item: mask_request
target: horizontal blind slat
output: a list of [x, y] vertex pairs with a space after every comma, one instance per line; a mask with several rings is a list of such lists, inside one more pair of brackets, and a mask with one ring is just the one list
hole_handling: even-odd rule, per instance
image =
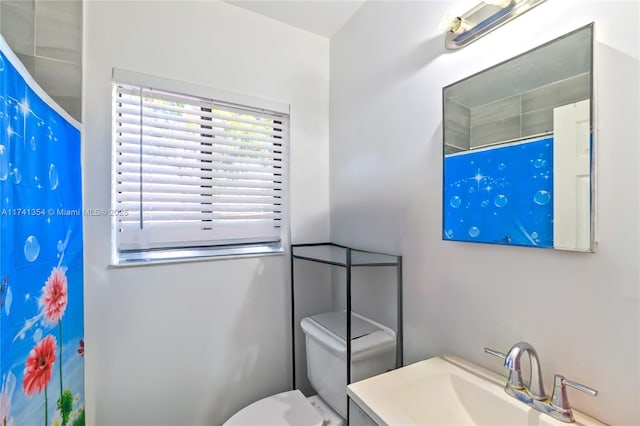
[[266, 164], [248, 164], [244, 163], [238, 164], [218, 161], [210, 162], [205, 162], [196, 160], [192, 160], [156, 158], [153, 164], [140, 163], [138, 155], [135, 159], [128, 159], [124, 158], [116, 164], [116, 171], [129, 171], [134, 172], [139, 171], [141, 166], [148, 172], [164, 173], [176, 173], [176, 169], [184, 168], [189, 169], [200, 169], [241, 172], [280, 175], [284, 172], [281, 167], [277, 167]]
[[144, 114], [141, 124], [140, 115], [121, 115], [116, 118], [116, 123], [120, 125], [123, 132], [139, 134], [140, 125], [142, 124], [143, 134], [159, 134], [177, 136], [181, 134], [188, 136], [196, 135], [216, 136], [224, 138], [233, 138], [246, 141], [272, 143], [281, 141], [282, 135], [264, 136], [249, 129], [245, 129], [236, 131], [232, 128], [229, 132], [225, 126], [218, 126], [213, 122], [207, 123], [208, 128], [203, 125], [189, 124], [184, 124], [180, 121], [174, 120], [173, 121], [165, 120], [150, 119]]
[[[149, 118], [161, 121], [172, 122], [187, 123], [193, 125], [208, 126], [230, 130], [244, 131], [264, 135], [282, 137], [283, 133], [281, 128], [277, 127], [275, 128], [269, 123], [244, 123], [234, 117], [230, 117], [223, 119], [219, 117], [207, 116], [206, 112], [186, 111], [179, 108], [167, 108], [163, 107], [153, 108], [145, 106], [142, 114], [145, 118]], [[128, 105], [122, 104], [126, 106], [118, 106], [115, 113], [120, 114], [119, 119], [124, 122], [134, 119], [139, 120], [140, 114], [140, 110], [139, 105]], [[248, 125], [233, 124], [235, 123], [240, 123]]]
[[230, 203], [239, 205], [248, 204], [246, 205], [259, 204], [282, 204], [282, 197], [272, 196], [240, 195], [234, 196], [229, 196], [218, 194], [179, 194], [147, 193], [143, 194], [131, 192], [120, 192], [116, 194], [116, 200], [118, 203], [133, 202], [140, 203], [140, 201], [145, 202], [164, 202], [181, 203], [200, 202], [204, 199], [210, 202], [217, 203]]
[[124, 210], [128, 212], [139, 211], [141, 204], [145, 212], [178, 212], [178, 215], [184, 212], [217, 213], [254, 213], [258, 214], [267, 213], [273, 213], [277, 212], [276, 206], [265, 204], [253, 204], [249, 205], [235, 204], [204, 203], [184, 202], [137, 202], [136, 201], [119, 203], [119, 209]]
[[146, 135], [141, 140], [139, 131], [129, 132], [127, 128], [122, 128], [116, 137], [117, 143], [141, 144], [161, 147], [200, 150], [214, 146], [223, 146], [235, 148], [243, 147], [255, 150], [262, 150], [278, 152], [282, 152], [283, 149], [280, 141], [272, 143], [257, 142], [235, 141], [222, 138], [213, 138], [196, 135], [186, 135], [186, 138]]
[[[271, 173], [254, 173], [230, 171], [220, 171], [209, 169], [204, 163], [200, 168], [192, 167], [187, 168], [183, 167], [168, 167], [160, 168], [147, 166], [142, 164], [142, 180], [152, 182], [169, 177], [174, 178], [178, 181], [183, 178], [189, 178], [198, 179], [201, 185], [207, 185], [207, 179], [230, 179], [256, 181], [281, 181], [282, 178]], [[125, 174], [128, 176], [117, 176], [118, 180], [140, 181], [140, 165], [126, 164], [117, 164], [116, 171], [120, 174]]]
[[[205, 160], [211, 160], [212, 155], [205, 150], [199, 151], [184, 149], [166, 148], [147, 145], [143, 144], [142, 146], [133, 144], [120, 143], [117, 148], [117, 153], [127, 153], [131, 154], [166, 157], [174, 157]], [[215, 150], [215, 154], [225, 154], [230, 156], [234, 156], [233, 159], [240, 162], [254, 158], [263, 158], [274, 162], [282, 159], [283, 153], [250, 151], [240, 149], [236, 149], [224, 147], [219, 147]], [[153, 161], [153, 159], [149, 159], [145, 161]]]
[[[274, 160], [263, 158], [236, 157], [231, 155], [217, 154], [212, 154], [209, 158], [205, 155], [192, 158], [193, 159], [176, 159], [168, 157], [162, 157], [156, 156], [153, 160], [153, 165], [164, 165], [171, 166], [175, 164], [177, 166], [192, 167], [195, 163], [200, 164], [205, 161], [211, 161], [211, 165], [231, 166], [237, 164], [238, 166], [237, 170], [244, 170], [243, 167], [264, 166], [268, 169], [282, 170], [283, 164], [283, 160]], [[140, 165], [141, 157], [139, 153], [127, 152], [117, 152], [116, 162], [124, 164], [135, 164]], [[145, 162], [149, 158], [144, 158]]]
[[[206, 187], [195, 185], [182, 185], [162, 183], [144, 183], [142, 190], [146, 192], [189, 194], [198, 193], [204, 193], [208, 192]], [[220, 191], [224, 188], [228, 188], [230, 194], [235, 188], [239, 189], [238, 193], [245, 192], [251, 190], [256, 190], [268, 191], [279, 190], [281, 185], [269, 184], [267, 183], [257, 182], [251, 185], [232, 183], [226, 183], [223, 185], [213, 185], [211, 191]], [[140, 182], [135, 182], [121, 181], [118, 186], [118, 191], [133, 191], [140, 190]]]
[[273, 112], [262, 109], [249, 107], [245, 107], [218, 100], [188, 96], [155, 89], [148, 89], [142, 88], [142, 97], [146, 99], [150, 99], [167, 102], [173, 102], [197, 108], [202, 108], [216, 110], [221, 110], [227, 113], [247, 117], [254, 117], [269, 118], [277, 120], [283, 116], [283, 114]]
[[[188, 195], [199, 194], [215, 196], [219, 195], [238, 196], [265, 196], [282, 197], [282, 191], [270, 188], [249, 188], [227, 187], [201, 187], [203, 188], [184, 186], [179, 187], [168, 185], [163, 185], [157, 184], [153, 191], [144, 192], [149, 196], [164, 195]], [[117, 192], [121, 194], [138, 194], [140, 197], [140, 184], [132, 182], [123, 182], [118, 185]]]
[[162, 184], [174, 187], [178, 190], [182, 188], [230, 187], [239, 188], [259, 188], [282, 189], [282, 181], [266, 180], [251, 180], [229, 179], [215, 178], [217, 179], [202, 179], [197, 177], [193, 178], [183, 176], [181, 177], [160, 175], [152, 176], [142, 176], [142, 179], [138, 175], [127, 173], [121, 173], [116, 176], [116, 182], [124, 188], [128, 184], [137, 185], [143, 191], [153, 191], [156, 185]]
[[[157, 211], [159, 212], [143, 210], [143, 227], [146, 222], [163, 221], [205, 221], [209, 220], [228, 221], [275, 220], [273, 219], [280, 219], [282, 215], [279, 213], [257, 213], [253, 212], [241, 213], [237, 212], [227, 213], [205, 213], [185, 211], [175, 212]], [[140, 211], [133, 210], [129, 211], [129, 216], [139, 217]]]
[[[139, 146], [141, 142], [143, 146], [152, 146], [156, 145], [161, 146], [169, 145], [169, 147], [178, 146], [179, 141], [196, 142], [209, 151], [232, 154], [271, 157], [280, 157], [282, 154], [282, 149], [275, 146], [270, 150], [265, 150], [264, 147], [252, 145], [250, 142], [238, 141], [238, 143], [222, 139], [218, 140], [194, 134], [172, 134], [165, 131], [154, 132], [148, 131], [143, 132], [141, 141], [140, 134], [136, 132], [130, 131], [130, 128], [119, 128], [116, 138], [116, 142], [124, 144], [127, 140], [138, 139], [135, 143]], [[163, 143], [153, 143], [159, 142], [156, 138], [166, 141]], [[122, 136], [127, 136], [127, 138], [122, 138]], [[186, 148], [181, 148], [187, 150]]]

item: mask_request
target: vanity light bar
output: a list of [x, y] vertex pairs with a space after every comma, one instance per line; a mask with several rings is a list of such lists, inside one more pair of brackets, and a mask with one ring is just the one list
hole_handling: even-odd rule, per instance
[[464, 14], [453, 19], [446, 34], [445, 45], [447, 49], [457, 49], [462, 48], [531, 9], [545, 1], [546, 0], [485, 0]]

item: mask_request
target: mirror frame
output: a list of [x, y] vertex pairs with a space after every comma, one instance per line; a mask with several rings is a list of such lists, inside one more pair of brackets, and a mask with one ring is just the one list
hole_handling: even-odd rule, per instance
[[[467, 243], [501, 245], [560, 250], [588, 253], [595, 253], [597, 243], [596, 236], [596, 158], [597, 136], [595, 132], [595, 77], [594, 73], [595, 31], [595, 23], [591, 22], [528, 50], [445, 86], [442, 89], [442, 206], [441, 210], [442, 216], [442, 240]], [[590, 197], [589, 212], [589, 247], [585, 249], [577, 248], [563, 248], [551, 246], [538, 247], [534, 245], [516, 244], [509, 241], [496, 241], [492, 242], [457, 239], [447, 237], [445, 228], [446, 212], [445, 188], [447, 183], [445, 179], [446, 169], [445, 161], [447, 156], [446, 151], [445, 126], [446, 91], [460, 83], [467, 81], [475, 77], [517, 60], [531, 53], [585, 30], [590, 30], [589, 39], [589, 48], [590, 52], [589, 65], [590, 104], [589, 109], [590, 154], [589, 193]], [[520, 140], [532, 139], [537, 136], [523, 136]], [[553, 137], [553, 133], [548, 136]]]

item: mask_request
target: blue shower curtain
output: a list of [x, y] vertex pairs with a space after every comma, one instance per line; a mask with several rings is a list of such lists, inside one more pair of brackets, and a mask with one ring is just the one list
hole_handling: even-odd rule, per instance
[[0, 36], [0, 327], [0, 426], [45, 425], [84, 425], [83, 277], [80, 134], [79, 125], [53, 102], [33, 80]]

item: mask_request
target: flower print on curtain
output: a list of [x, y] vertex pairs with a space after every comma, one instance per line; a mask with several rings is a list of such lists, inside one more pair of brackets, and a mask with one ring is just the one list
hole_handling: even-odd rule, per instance
[[45, 319], [49, 322], [57, 325], [61, 320], [67, 305], [68, 298], [67, 289], [67, 280], [64, 269], [60, 267], [54, 267], [50, 275], [45, 284], [40, 302], [43, 308], [43, 314]]
[[[62, 342], [62, 318], [67, 305], [68, 298], [67, 289], [67, 280], [64, 268], [58, 267], [54, 267], [43, 288], [43, 294], [40, 300], [40, 305], [42, 306], [44, 319], [50, 323], [58, 325], [60, 339]], [[67, 425], [72, 410], [73, 398], [72, 394], [70, 390], [63, 390], [62, 355], [62, 347], [60, 347], [59, 362], [59, 367], [60, 397], [57, 402], [57, 407], [62, 418], [62, 426]]]
[[31, 78], [0, 36], [0, 303], [0, 376], [2, 380], [0, 391], [0, 426], [44, 425], [49, 426], [84, 426], [84, 351], [78, 352], [78, 343], [84, 339], [83, 317], [82, 208], [81, 202], [80, 141], [79, 125], [55, 104]]
[[0, 425], [5, 426], [13, 426], [13, 419], [11, 416], [11, 396], [14, 391], [16, 383], [16, 379], [14, 375], [9, 372], [2, 377], [2, 383], [0, 389]]
[[41, 393], [44, 389], [44, 425], [48, 426], [48, 407], [47, 388], [52, 376], [53, 370], [53, 365], [56, 359], [56, 341], [54, 337], [50, 335], [44, 338], [37, 343], [28, 356], [25, 367], [23, 377], [23, 388], [24, 392], [27, 396], [31, 396], [36, 392]]
[[36, 392], [45, 392], [53, 373], [53, 365], [56, 359], [56, 340], [53, 336], [49, 335], [38, 342], [31, 351], [27, 359], [23, 376], [23, 388], [24, 392], [27, 396], [31, 396]]

